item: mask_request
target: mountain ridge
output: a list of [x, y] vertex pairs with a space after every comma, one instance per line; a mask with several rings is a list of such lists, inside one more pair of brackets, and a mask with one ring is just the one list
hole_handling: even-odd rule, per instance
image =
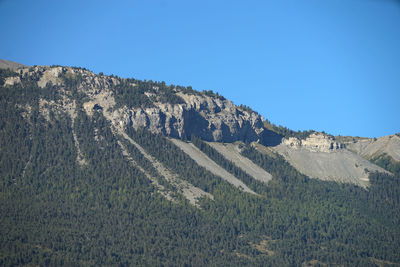
[[[279, 136], [284, 137], [296, 137], [303, 139], [307, 137], [314, 132], [318, 132], [313, 130], [305, 131], [294, 131], [283, 126], [278, 126], [274, 125], [260, 116], [263, 122], [265, 131], [270, 131]], [[52, 69], [62, 67], [62, 68], [77, 69], [90, 72], [94, 75], [98, 76], [111, 77], [111, 79], [118, 77], [118, 79], [131, 80], [128, 78], [120, 78], [117, 76], [111, 75], [98, 75], [84, 68], [74, 67], [63, 67], [59, 65], [54, 65], [50, 66], [48, 65], [38, 66], [36, 65], [32, 67], [15, 62], [1, 59], [0, 69], [9, 69], [13, 71], [20, 69], [39, 68], [48, 68]], [[196, 101], [196, 97], [192, 98], [190, 97], [188, 102], [193, 102], [190, 104], [197, 109], [201, 109], [203, 104], [204, 106], [210, 105], [210, 109], [218, 110], [218, 106], [215, 102], [207, 103], [200, 103]], [[51, 71], [47, 72], [40, 82], [39, 80], [40, 87], [44, 87], [48, 81], [57, 84], [57, 79], [50, 76], [59, 75], [59, 69], [55, 73], [51, 74]], [[376, 138], [354, 136], [335, 136], [328, 134], [326, 135], [342, 140], [346, 140], [346, 143], [350, 143], [349, 139], [354, 142], [367, 139], [371, 140]], [[217, 94], [214, 94], [211, 90], [202, 92], [193, 90], [189, 85], [187, 90], [195, 96], [200, 94], [212, 96], [216, 96], [216, 99], [223, 101], [227, 99]], [[227, 106], [235, 106], [239, 109], [233, 111], [238, 113], [244, 110], [258, 115], [258, 113], [249, 107], [242, 105], [237, 106], [229, 101]], [[7, 82], [11, 85], [15, 82], [12, 78]], [[176, 86], [175, 88], [187, 88], [182, 86]], [[166, 86], [164, 82], [161, 82], [162, 86]], [[146, 93], [147, 97], [153, 93]], [[187, 93], [180, 96], [187, 97]], [[395, 133], [391, 135], [387, 135], [388, 137], [396, 135]], [[156, 85], [154, 89], [159, 89]], [[163, 109], [168, 109], [168, 107], [164, 107]], [[228, 140], [219, 140], [223, 142]], [[398, 158], [396, 155], [396, 160], [400, 160]], [[136, 86], [133, 82], [132, 86]], [[384, 137], [377, 137], [377, 139]], [[182, 136], [178, 137], [182, 139]], [[233, 140], [228, 142], [234, 142]]]
[[[168, 86], [161, 82], [143, 81], [95, 74], [84, 69], [58, 66], [37, 66], [14, 71], [0, 70], [0, 175], [1, 179], [0, 196], [2, 207], [0, 238], [0, 264], [5, 266], [24, 265], [60, 265], [223, 266], [299, 266], [313, 263], [349, 266], [376, 266], [376, 261], [400, 265], [399, 249], [400, 219], [399, 209], [400, 173], [392, 161], [383, 161], [392, 175], [347, 149], [348, 141], [324, 133], [312, 132], [303, 133], [264, 128], [262, 117], [245, 107], [235, 106], [223, 97], [211, 92], [198, 92], [186, 87]], [[314, 175], [308, 170], [318, 171], [346, 173], [338, 167], [348, 161], [347, 169], [373, 169], [359, 176], [346, 175], [347, 180]], [[369, 180], [365, 185], [359, 182], [366, 174]], [[299, 152], [301, 157], [289, 157]], [[304, 161], [302, 170], [299, 159]]]
[[21, 68], [25, 68], [28, 67], [28, 66], [12, 61], [0, 59], [0, 69], [7, 69], [16, 70]]
[[[259, 114], [247, 107], [236, 106], [228, 100], [211, 92], [198, 92], [189, 88], [168, 86], [163, 83], [149, 82], [145, 83], [141, 81], [132, 79], [125, 79], [113, 76], [97, 75], [85, 69], [56, 66], [35, 66], [35, 67], [19, 69], [16, 74], [4, 79], [4, 86], [14, 86], [22, 83], [24, 79], [34, 79], [38, 87], [43, 89], [49, 86], [55, 86], [59, 89], [60, 98], [58, 102], [39, 99], [39, 106], [41, 114], [47, 118], [51, 111], [64, 110], [70, 115], [73, 122], [78, 110], [84, 110], [88, 116], [92, 116], [94, 112], [102, 112], [115, 128], [132, 127], [136, 130], [143, 127], [156, 134], [160, 134], [183, 140], [190, 139], [193, 134], [205, 141], [230, 143], [235, 141], [254, 142], [273, 148], [273, 151], [282, 155], [300, 172], [313, 178], [353, 183], [364, 187], [368, 185], [368, 173], [375, 171], [386, 172], [381, 168], [360, 158], [360, 156], [370, 160], [365, 154], [354, 150], [347, 150], [346, 147], [354, 148], [356, 144], [370, 139], [352, 139], [357, 141], [342, 143], [338, 142], [334, 136], [313, 131], [301, 132], [295, 132], [283, 127], [278, 127], [270, 124]], [[71, 92], [65, 89], [70, 85], [75, 86], [76, 93], [81, 94], [82, 102], [82, 109], [71, 97]], [[392, 157], [390, 150], [377, 149], [374, 155], [378, 157], [384, 154], [396, 160], [396, 156]], [[394, 142], [393, 152], [399, 150], [399, 142]], [[375, 143], [381, 143], [383, 137], [378, 139]], [[78, 152], [78, 161], [82, 161], [81, 157]], [[76, 140], [77, 147], [79, 152], [79, 144]], [[330, 155], [325, 153], [338, 152]]]

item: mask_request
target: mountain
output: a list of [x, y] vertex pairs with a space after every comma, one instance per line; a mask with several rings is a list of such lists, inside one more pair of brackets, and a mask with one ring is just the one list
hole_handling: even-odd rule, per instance
[[27, 66], [16, 62], [5, 60], [0, 59], [0, 69], [7, 69], [16, 70], [22, 68], [26, 68]]
[[315, 177], [324, 180], [331, 180], [341, 182], [353, 183], [357, 185], [366, 187], [369, 183], [369, 173], [377, 171], [380, 172], [386, 172], [383, 168], [379, 167], [347, 149], [348, 145], [337, 142], [334, 138], [321, 133], [314, 133], [302, 140], [295, 137], [291, 137], [283, 140], [281, 144], [272, 148], [283, 156], [297, 169], [302, 173], [311, 177]]
[[271, 124], [256, 112], [245, 106], [239, 106], [211, 91], [198, 92], [190, 87], [167, 85], [163, 82], [144, 81], [92, 73], [87, 69], [58, 66], [40, 66], [28, 67], [16, 64], [17, 68], [6, 65], [0, 71], [1, 112], [0, 131], [1, 148], [0, 159], [2, 215], [0, 265], [156, 265], [281, 266], [354, 265], [369, 266], [400, 265], [400, 215], [399, 202], [400, 182], [398, 136], [367, 139], [352, 137], [337, 137], [317, 132], [297, 132]]
[[354, 138], [354, 141], [348, 142], [347, 146], [349, 150], [353, 151], [358, 154], [367, 159], [372, 159], [381, 157], [385, 155], [391, 158], [395, 161], [400, 162], [400, 133], [395, 135], [391, 135], [385, 136], [378, 138]]

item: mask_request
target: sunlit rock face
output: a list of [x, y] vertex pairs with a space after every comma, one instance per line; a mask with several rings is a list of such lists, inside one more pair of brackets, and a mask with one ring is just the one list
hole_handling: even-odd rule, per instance
[[238, 140], [251, 142], [259, 140], [264, 132], [263, 117], [255, 112], [236, 106], [230, 101], [216, 95], [209, 95], [201, 93], [192, 93], [174, 88], [172, 93], [183, 100], [178, 104], [173, 104], [160, 100], [158, 88], [142, 93], [150, 98], [153, 105], [149, 107], [129, 107], [122, 105], [118, 105], [114, 88], [126, 79], [103, 75], [97, 75], [85, 69], [62, 67], [35, 66], [30, 68], [25, 68], [18, 71], [19, 76], [11, 77], [6, 80], [6, 86], [20, 83], [20, 79], [25, 77], [37, 81], [37, 86], [42, 89], [49, 85], [57, 86], [58, 92], [63, 98], [63, 102], [58, 105], [70, 102], [71, 90], [66, 88], [66, 80], [76, 81], [74, 88], [85, 101], [81, 107], [89, 116], [98, 110], [111, 117], [113, 125], [126, 126], [131, 126], [136, 129], [143, 127], [154, 133], [159, 133], [176, 138], [185, 139], [195, 135], [206, 141], [233, 142]]
[[134, 128], [145, 127], [156, 133], [162, 133], [172, 137], [181, 138], [181, 139], [195, 135], [207, 141], [232, 142], [239, 140], [248, 141], [257, 141], [263, 131], [263, 118], [255, 112], [250, 112], [242, 110], [229, 101], [208, 96], [198, 95], [191, 95], [180, 92], [178, 94], [186, 103], [172, 105], [167, 103], [155, 103], [155, 107], [143, 109], [139, 108], [129, 110], [129, 122]]
[[302, 148], [306, 149], [310, 151], [319, 152], [331, 152], [339, 150], [344, 148], [344, 145], [336, 141], [331, 137], [325, 134], [321, 133], [312, 133], [310, 136], [303, 140], [298, 139], [300, 138], [292, 137], [282, 140], [283, 144], [291, 147], [294, 149]]

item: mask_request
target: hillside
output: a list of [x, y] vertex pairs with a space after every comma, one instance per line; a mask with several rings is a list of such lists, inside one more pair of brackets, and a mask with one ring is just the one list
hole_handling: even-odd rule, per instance
[[383, 168], [379, 167], [347, 149], [345, 144], [338, 143], [333, 138], [321, 133], [314, 133], [303, 140], [296, 138], [292, 138], [284, 139], [280, 145], [272, 148], [283, 156], [297, 169], [302, 173], [306, 175], [324, 180], [331, 180], [339, 182], [343, 182], [352, 183], [363, 187], [368, 186], [369, 182], [368, 175], [372, 172], [386, 172]]
[[25, 68], [28, 67], [24, 65], [16, 62], [0, 59], [0, 69], [7, 69], [16, 70], [21, 68]]
[[167, 85], [163, 82], [143, 81], [93, 73], [85, 69], [59, 66], [37, 66], [14, 69], [0, 69], [0, 117], [1, 229], [0, 265], [4, 266], [19, 265], [54, 265], [237, 266], [289, 266], [312, 265], [377, 266], [381, 264], [400, 265], [400, 198], [400, 172], [395, 171], [397, 143], [386, 142], [383, 149], [374, 149], [394, 158], [385, 165], [367, 156], [371, 148], [356, 149], [350, 144], [322, 133], [297, 133], [274, 126], [266, 126], [264, 118], [247, 107], [239, 106], [211, 91], [198, 92], [189, 87]]
[[397, 135], [393, 135], [385, 136], [373, 139], [371, 138], [358, 138], [353, 141], [347, 144], [348, 149], [353, 151], [358, 154], [367, 159], [371, 159], [379, 157], [383, 155], [386, 155], [390, 157], [395, 161], [400, 162], [400, 137], [398, 133]]

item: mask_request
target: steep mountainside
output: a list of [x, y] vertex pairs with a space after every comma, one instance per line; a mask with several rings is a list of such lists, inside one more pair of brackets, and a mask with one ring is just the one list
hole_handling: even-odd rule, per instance
[[[31, 78], [38, 78], [37, 83], [40, 88], [44, 88], [48, 84], [64, 87], [69, 83], [74, 83], [77, 93], [85, 94], [88, 99], [82, 106], [89, 115], [95, 109], [103, 109], [110, 112], [114, 124], [131, 125], [136, 129], [144, 126], [154, 133], [161, 133], [173, 137], [182, 138], [194, 135], [198, 136], [205, 140], [230, 142], [240, 140], [256, 141], [263, 134], [263, 118], [255, 112], [244, 110], [236, 106], [231, 102], [212, 93], [200, 94], [195, 91], [180, 87], [167, 86], [163, 83], [145, 83], [133, 80], [102, 76], [97, 76], [88, 70], [59, 67], [47, 67], [43, 66], [29, 69], [24, 69], [19, 72], [19, 76], [10, 77], [4, 80], [6, 85], [14, 85], [19, 83], [24, 76]], [[59, 94], [66, 93], [62, 88]]]
[[374, 139], [370, 138], [355, 138], [353, 142], [348, 142], [346, 145], [348, 149], [355, 152], [365, 158], [368, 159], [379, 157], [385, 154], [390, 157], [399, 162], [400, 160], [400, 135], [390, 135]]
[[[40, 112], [47, 118], [50, 111], [67, 111], [71, 118], [76, 117], [76, 113], [79, 109], [64, 87], [74, 85], [76, 92], [85, 96], [85, 101], [82, 105], [85, 112], [90, 116], [96, 111], [100, 111], [116, 128], [121, 129], [127, 126], [137, 129], [144, 127], [154, 133], [158, 133], [176, 138], [185, 139], [195, 135], [206, 141], [231, 142], [240, 140], [247, 142], [257, 141], [267, 145], [272, 145], [267, 141], [273, 139], [278, 140], [279, 132], [275, 133], [269, 129], [264, 128], [263, 118], [253, 111], [236, 106], [231, 102], [222, 97], [209, 92], [200, 93], [187, 88], [167, 86], [163, 83], [144, 82], [135, 80], [104, 76], [98, 76], [87, 70], [62, 67], [50, 67], [43, 66], [18, 70], [19, 75], [14, 75], [3, 80], [5, 85], [18, 85], [25, 79], [35, 80], [38, 87], [55, 86], [59, 88], [60, 100], [50, 102], [45, 99], [39, 99]], [[281, 138], [280, 144], [274, 150], [282, 155], [296, 168], [301, 172], [313, 178], [352, 183], [363, 186], [368, 186], [368, 172], [384, 170], [362, 159], [357, 155], [346, 150], [343, 145], [332, 140], [323, 134], [312, 134], [301, 141], [297, 137]], [[363, 149], [366, 145], [364, 140], [358, 142], [357, 150], [363, 156], [377, 149], [388, 152], [395, 155], [399, 149], [396, 142], [385, 143], [386, 150], [382, 150], [381, 142], [375, 142], [367, 148]], [[334, 151], [338, 153], [325, 154]], [[356, 148], [355, 143], [350, 146]]]
[[330, 180], [351, 183], [361, 186], [368, 186], [369, 182], [368, 176], [370, 172], [385, 172], [385, 170], [366, 160], [346, 149], [344, 144], [339, 143], [325, 134], [319, 133], [314, 133], [303, 140], [293, 137], [287, 139], [283, 139], [282, 143], [273, 149], [283, 156], [296, 168], [302, 173], [310, 177], [314, 177], [324, 180]]
[[85, 69], [59, 66], [37, 66], [15, 69], [0, 69], [0, 202], [0, 266], [29, 265], [60, 265], [221, 266], [279, 266], [324, 265], [363, 266], [400, 265], [400, 172], [393, 161], [376, 160], [385, 170], [366, 160], [372, 148], [395, 158], [397, 137], [376, 149], [379, 139], [358, 150], [348, 143], [322, 133], [310, 132], [297, 133], [281, 127], [263, 125], [264, 118], [249, 108], [238, 106], [211, 91], [199, 92], [187, 87], [167, 85], [163, 82], [144, 81], [95, 74]]

